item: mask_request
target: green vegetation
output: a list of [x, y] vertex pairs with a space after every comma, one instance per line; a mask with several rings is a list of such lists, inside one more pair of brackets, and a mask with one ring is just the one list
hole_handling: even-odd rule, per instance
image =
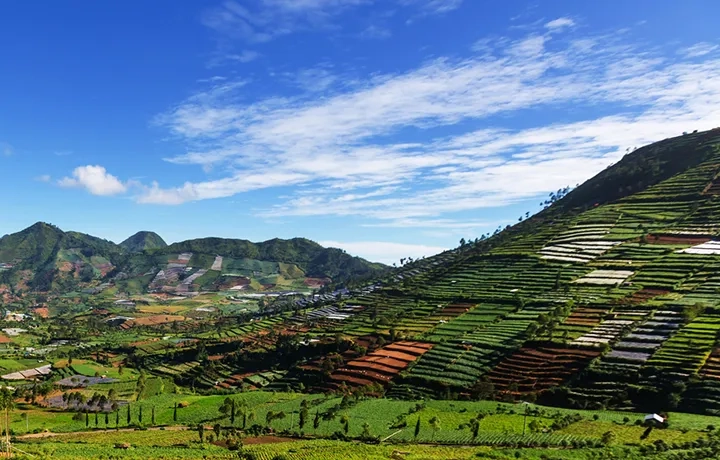
[[[122, 246], [41, 224], [0, 240], [0, 261], [13, 266], [0, 273], [4, 309], [17, 313], [1, 320], [0, 367], [15, 393], [6, 408], [17, 451], [43, 458], [126, 458], [335, 458], [656, 459], [717, 458], [720, 448], [720, 249], [720, 129], [669, 139], [637, 150], [575, 190], [560, 189], [541, 204], [543, 210], [510, 226], [428, 259], [402, 261], [400, 269], [390, 270], [301, 238], [260, 242], [207, 238], [163, 246], [152, 234], [141, 233]], [[320, 297], [276, 296], [269, 292], [319, 289]]]

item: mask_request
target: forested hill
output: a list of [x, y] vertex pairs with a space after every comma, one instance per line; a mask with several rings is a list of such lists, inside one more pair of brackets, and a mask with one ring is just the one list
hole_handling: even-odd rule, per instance
[[157, 233], [145, 231], [140, 231], [122, 242], [118, 245], [129, 252], [140, 252], [167, 247], [167, 244]]
[[[388, 267], [351, 256], [340, 249], [325, 248], [310, 240], [299, 238], [288, 240], [275, 239], [260, 243], [233, 239], [207, 238], [175, 243], [169, 246], [154, 232], [139, 232], [119, 244], [77, 232], [65, 232], [51, 224], [38, 223], [26, 229], [0, 238], [0, 292], [46, 291], [61, 292], [79, 289], [95, 289], [119, 281], [123, 289], [131, 287], [134, 293], [149, 288], [156, 275], [164, 276], [170, 272], [167, 282], [155, 283], [154, 288], [175, 288], [184, 281], [186, 276], [196, 273], [202, 285], [188, 284], [187, 288], [216, 289], [226, 285], [225, 273], [250, 279], [252, 287], [258, 289], [280, 288], [287, 289], [303, 287], [307, 278], [318, 278], [317, 283], [370, 277], [382, 272]], [[242, 281], [230, 279], [231, 286]]]

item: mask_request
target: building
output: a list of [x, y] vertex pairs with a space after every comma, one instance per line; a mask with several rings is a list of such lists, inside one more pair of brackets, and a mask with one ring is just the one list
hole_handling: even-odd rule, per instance
[[661, 426], [665, 424], [666, 418], [654, 413], [653, 414], [649, 414], [644, 417], [644, 424], [648, 426]]

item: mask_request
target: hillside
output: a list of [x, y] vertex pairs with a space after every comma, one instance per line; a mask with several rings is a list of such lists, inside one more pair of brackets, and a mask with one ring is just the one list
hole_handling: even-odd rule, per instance
[[490, 391], [501, 399], [529, 398], [579, 408], [626, 407], [655, 411], [679, 408], [720, 414], [720, 274], [720, 129], [661, 141], [628, 154], [623, 159], [529, 219], [492, 236], [439, 255], [405, 265], [390, 278], [383, 289], [349, 300], [366, 309], [343, 323], [343, 332], [351, 336], [366, 335], [369, 327], [375, 334], [417, 340], [432, 345], [402, 371], [392, 371], [390, 379], [365, 376], [353, 363], [336, 371], [324, 385], [370, 380], [385, 384], [393, 397], [453, 397]]
[[[643, 411], [686, 410], [720, 414], [720, 190], [720, 129], [668, 139], [639, 149], [564, 196], [552, 197], [550, 206], [521, 223], [451, 251], [407, 264], [387, 277], [382, 287], [344, 300], [356, 310], [342, 312], [342, 305], [324, 306], [311, 320], [345, 314], [343, 322], [332, 321], [313, 330], [315, 334], [340, 332], [373, 351], [366, 356], [348, 351], [330, 374], [318, 372], [325, 366], [323, 359], [301, 366], [286, 382], [297, 380], [322, 391], [380, 383], [392, 398], [459, 398], [492, 396], [503, 400], [528, 399], [578, 408], [632, 408]], [[382, 344], [402, 340], [400, 346]]]
[[323, 247], [307, 239], [275, 240], [258, 243], [241, 240], [209, 238], [181, 242], [168, 246], [157, 234], [150, 232], [139, 232], [118, 245], [111, 242], [77, 232], [65, 232], [50, 224], [38, 223], [20, 232], [4, 236], [0, 241], [0, 290], [15, 293], [38, 291], [61, 293], [78, 290], [99, 293], [112, 287], [121, 292], [136, 294], [147, 290], [184, 293], [199, 290], [218, 290], [234, 288], [248, 290], [272, 290], [306, 289], [335, 281], [373, 276], [383, 271], [386, 267], [347, 254], [338, 249]]
[[167, 243], [157, 234], [153, 232], [141, 231], [123, 241], [123, 242], [118, 245], [128, 252], [143, 252], [149, 250], [160, 249], [167, 247]]

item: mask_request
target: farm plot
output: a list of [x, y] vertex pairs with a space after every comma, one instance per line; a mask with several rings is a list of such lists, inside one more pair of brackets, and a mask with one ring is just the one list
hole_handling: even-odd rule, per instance
[[118, 379], [103, 377], [89, 377], [81, 375], [76, 374], [69, 377], [64, 378], [56, 382], [54, 384], [62, 387], [75, 388], [83, 388], [87, 387], [91, 385], [100, 384], [112, 383], [119, 382]]
[[574, 281], [575, 284], [582, 284], [605, 285], [612, 286], [621, 284], [628, 278], [632, 276], [635, 272], [628, 270], [611, 270], [597, 269]]
[[569, 230], [562, 233], [539, 251], [540, 258], [568, 262], [586, 263], [593, 260], [621, 242], [603, 239], [609, 232], [613, 225], [593, 224], [579, 224]]
[[221, 256], [216, 256], [215, 260], [214, 260], [210, 270], [221, 271], [222, 269], [223, 257]]
[[517, 348], [525, 338], [527, 330], [533, 319], [514, 319], [508, 315], [508, 318], [476, 331], [439, 344], [427, 353], [412, 366], [404, 380], [409, 384], [404, 390], [409, 393], [417, 390], [423, 395], [422, 389], [445, 387], [460, 389], [469, 387], [474, 383], [504, 356]]
[[689, 248], [683, 249], [676, 251], [679, 253], [693, 254], [706, 255], [720, 255], [720, 241], [716, 241], [712, 240]]
[[43, 366], [31, 369], [28, 369], [7, 374], [0, 376], [4, 380], [19, 380], [34, 379], [41, 376], [49, 375], [52, 371], [52, 365], [48, 364]]
[[[464, 334], [478, 330], [492, 323], [502, 316], [509, 314], [513, 310], [513, 305], [491, 304], [483, 303], [471, 309], [472, 305], [463, 306], [459, 307], [455, 306], [450, 306], [427, 318], [434, 323], [431, 331], [427, 333], [423, 338], [429, 341], [437, 342], [460, 336]], [[449, 309], [457, 309], [461, 311], [467, 311], [454, 318], [447, 316]]]
[[705, 314], [698, 317], [683, 327], [672, 337], [663, 343], [647, 362], [648, 365], [666, 372], [686, 376], [699, 371], [710, 354], [715, 344], [720, 328], [720, 314]]
[[329, 306], [323, 308], [307, 312], [303, 314], [293, 316], [290, 320], [299, 323], [315, 322], [328, 320], [333, 321], [344, 321], [352, 317], [356, 313], [363, 310], [365, 307], [351, 307]]
[[535, 393], [552, 387], [561, 385], [573, 375], [586, 367], [588, 363], [600, 355], [600, 350], [557, 347], [522, 348], [502, 361], [488, 373], [490, 380], [498, 391], [516, 393]]
[[682, 316], [677, 312], [669, 310], [662, 310], [655, 312], [652, 318], [642, 323], [623, 339], [617, 346], [623, 345], [627, 349], [651, 352], [657, 349], [668, 339], [675, 333], [682, 323]]
[[699, 372], [700, 376], [709, 379], [720, 380], [720, 348], [716, 347], [713, 350], [705, 363]]
[[671, 291], [663, 289], [643, 288], [631, 294], [631, 295], [621, 300], [620, 303], [627, 304], [642, 304], [650, 300], [670, 293]]
[[409, 365], [430, 350], [433, 345], [428, 343], [419, 342], [401, 341], [392, 344], [375, 351], [361, 358], [350, 361], [344, 366], [331, 374], [330, 379], [338, 383], [345, 383], [352, 386], [362, 386], [374, 383], [386, 384]]
[[610, 311], [610, 307], [605, 305], [594, 305], [574, 309], [570, 315], [554, 331], [564, 338], [573, 340], [585, 334], [595, 327], [599, 325], [603, 319]]
[[123, 322], [120, 327], [123, 329], [127, 329], [138, 326], [156, 326], [168, 323], [179, 322], [184, 322], [187, 318], [183, 316], [173, 315], [154, 315], [145, 317], [136, 318]]
[[573, 341], [573, 344], [578, 345], [598, 345], [607, 344], [617, 339], [627, 330], [632, 327], [635, 321], [629, 320], [604, 320], [601, 324], [594, 328], [589, 332], [578, 338]]

